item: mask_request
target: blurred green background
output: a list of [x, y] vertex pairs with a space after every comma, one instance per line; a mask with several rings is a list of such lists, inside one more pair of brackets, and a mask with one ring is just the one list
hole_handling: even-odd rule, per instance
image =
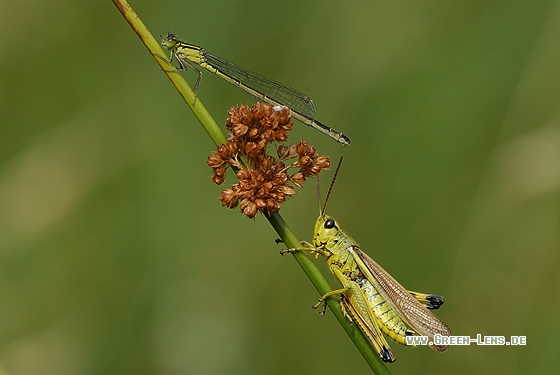
[[[368, 367], [330, 312], [323, 318], [309, 308], [319, 296], [293, 259], [280, 256], [275, 232], [261, 215], [252, 220], [222, 207], [217, 199], [223, 187], [211, 184], [205, 158], [216, 148], [111, 1], [26, 1], [0, 2], [0, 369], [7, 374], [308, 374], [369, 373]], [[394, 374], [551, 374], [560, 370], [560, 276], [560, 3], [552, 1], [355, 2], [315, 1], [135, 1], [130, 3], [156, 37], [169, 32], [242, 66], [297, 88], [313, 97], [318, 109], [317, 119], [348, 134], [354, 143], [346, 149], [296, 121], [290, 140], [305, 138], [335, 162], [344, 153], [345, 160], [327, 209], [363, 248], [409, 289], [440, 294], [447, 300], [438, 313], [456, 335], [525, 335], [527, 346], [455, 346], [443, 355], [424, 348], [408, 348], [392, 343], [398, 361], [389, 366]], [[310, 240], [318, 210], [314, 182], [310, 181], [280, 212], [300, 240]], [[206, 73], [198, 97], [222, 126], [230, 106], [254, 102], [225, 81]], [[321, 175], [324, 192], [333, 171]], [[192, 85], [197, 76], [189, 71], [184, 75]]]

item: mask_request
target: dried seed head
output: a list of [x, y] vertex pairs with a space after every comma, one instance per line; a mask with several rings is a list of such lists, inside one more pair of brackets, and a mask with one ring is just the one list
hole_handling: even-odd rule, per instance
[[[212, 169], [212, 181], [220, 185], [225, 179], [227, 165], [235, 169], [238, 182], [229, 189], [223, 190], [220, 199], [223, 206], [234, 208], [238, 205], [243, 213], [249, 217], [253, 217], [260, 211], [277, 212], [288, 197], [298, 194], [290, 182], [299, 187], [305, 182], [305, 178], [317, 175], [320, 171], [329, 167], [329, 161], [327, 156], [319, 157], [315, 149], [303, 140], [295, 144], [278, 146], [276, 150], [278, 159], [268, 155], [266, 151], [268, 144], [285, 141], [293, 125], [288, 107], [273, 107], [267, 104], [257, 103], [251, 108], [245, 106], [233, 107], [228, 111], [229, 115], [225, 126], [231, 133], [226, 144], [220, 145], [215, 153], [208, 157], [207, 163]], [[288, 165], [284, 162], [298, 157], [298, 160]], [[296, 172], [289, 175], [288, 170], [297, 168]]]
[[230, 189], [226, 189], [222, 191], [222, 193], [220, 199], [222, 201], [222, 205], [230, 208], [234, 208], [237, 206], [238, 202], [238, 198], [234, 191]]

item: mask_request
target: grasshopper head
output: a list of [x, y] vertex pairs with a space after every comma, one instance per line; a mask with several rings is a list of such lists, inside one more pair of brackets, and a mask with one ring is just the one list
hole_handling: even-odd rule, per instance
[[318, 218], [315, 225], [314, 238], [314, 245], [318, 247], [324, 246], [331, 238], [339, 232], [338, 224], [333, 217], [322, 214]]

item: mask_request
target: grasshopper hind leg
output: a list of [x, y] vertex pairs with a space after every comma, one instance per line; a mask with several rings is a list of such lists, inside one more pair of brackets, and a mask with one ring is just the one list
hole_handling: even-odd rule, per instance
[[429, 295], [425, 298], [429, 301], [428, 302], [426, 306], [429, 309], [439, 309], [440, 306], [443, 305], [444, 301], [443, 297], [436, 295]]
[[[331, 291], [322, 296], [317, 303], [312, 308], [317, 309], [321, 304], [325, 304], [322, 314], [326, 309], [326, 299], [331, 296], [340, 295], [339, 299], [344, 316], [352, 322], [352, 316], [353, 316], [358, 325], [370, 340], [370, 342], [384, 362], [394, 362], [396, 359], [393, 353], [372, 316], [367, 313], [363, 314], [360, 313], [361, 310], [356, 309], [357, 304], [355, 299], [352, 299], [352, 291], [360, 296], [362, 292], [351, 283], [348, 288], [344, 288]], [[365, 297], [362, 295], [361, 301], [365, 301]]]
[[440, 308], [444, 301], [442, 296], [430, 295], [425, 298], [428, 300], [428, 304], [425, 306], [431, 310], [436, 310]]
[[444, 298], [441, 296], [421, 293], [412, 291], [408, 291], [414, 298], [420, 302], [425, 304], [426, 308], [433, 310], [439, 309], [444, 302]]
[[383, 347], [379, 354], [382, 360], [385, 362], [391, 363], [395, 361], [396, 359], [394, 356], [394, 355], [391, 350], [386, 347]]
[[353, 320], [351, 315], [346, 308], [347, 301], [345, 295], [341, 294], [343, 295], [340, 295], [340, 301], [339, 299], [341, 309], [343, 313], [344, 316], [349, 320], [350, 324], [353, 324]]

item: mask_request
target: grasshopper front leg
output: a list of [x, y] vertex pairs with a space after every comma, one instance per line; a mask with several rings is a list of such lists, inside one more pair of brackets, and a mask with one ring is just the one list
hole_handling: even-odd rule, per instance
[[328, 257], [332, 255], [333, 254], [329, 251], [323, 248], [314, 247], [313, 245], [305, 241], [303, 241], [301, 247], [291, 248], [285, 249], [280, 251], [280, 254], [283, 255], [286, 253], [305, 252], [315, 253], [316, 254], [321, 255], [328, 258]]

